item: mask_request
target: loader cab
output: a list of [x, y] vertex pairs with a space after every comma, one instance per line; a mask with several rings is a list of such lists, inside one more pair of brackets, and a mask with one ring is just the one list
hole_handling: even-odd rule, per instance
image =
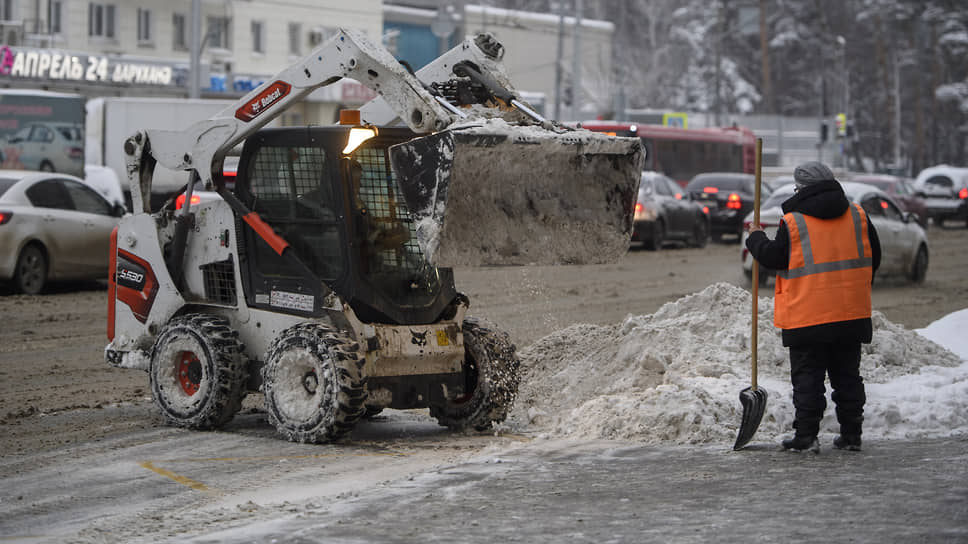
[[263, 129], [245, 142], [236, 177], [235, 193], [241, 202], [271, 226], [290, 246], [312, 275], [286, 261], [250, 229], [240, 227], [240, 257], [246, 300], [250, 307], [317, 317], [326, 311], [321, 307], [328, 288], [340, 296], [363, 322], [398, 324], [422, 324], [436, 322], [451, 309], [457, 298], [451, 269], [433, 267], [426, 262], [416, 241], [415, 225], [400, 194], [386, 153], [390, 146], [416, 136], [407, 129], [381, 129], [379, 135], [360, 146], [350, 155], [343, 155], [349, 130], [346, 126]]

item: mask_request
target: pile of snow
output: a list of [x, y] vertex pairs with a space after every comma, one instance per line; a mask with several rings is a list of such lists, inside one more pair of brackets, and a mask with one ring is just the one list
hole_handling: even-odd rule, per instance
[[[689, 443], [724, 442], [735, 440], [742, 413], [738, 393], [751, 383], [751, 294], [724, 282], [661, 307], [654, 315], [628, 316], [622, 324], [613, 326], [575, 325], [549, 335], [521, 351], [523, 377], [517, 400], [507, 425], [512, 429], [534, 431], [544, 437], [627, 439], [649, 443], [664, 442]], [[968, 356], [966, 352], [953, 353], [930, 339], [950, 338], [949, 329], [965, 330], [968, 312], [962, 318], [962, 326], [938, 322], [919, 333], [892, 323], [875, 310], [873, 343], [863, 346], [861, 371], [868, 389], [864, 432], [867, 439], [950, 435], [968, 432], [968, 364], [960, 358]], [[755, 440], [768, 440], [790, 433], [793, 415], [788, 355], [772, 322], [773, 301], [769, 298], [758, 299], [758, 384], [769, 392], [767, 409]], [[838, 431], [828, 387], [828, 409], [820, 431], [833, 434]]]

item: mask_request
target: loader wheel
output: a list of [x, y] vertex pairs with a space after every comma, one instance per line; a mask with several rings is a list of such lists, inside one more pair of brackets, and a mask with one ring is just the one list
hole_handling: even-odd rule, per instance
[[430, 413], [441, 425], [457, 430], [472, 428], [482, 432], [506, 418], [516, 395], [520, 379], [519, 372], [520, 363], [514, 347], [506, 333], [495, 330], [487, 322], [474, 319], [466, 319], [463, 324], [465, 352], [464, 369], [466, 377], [465, 391], [463, 395], [453, 397], [443, 404], [430, 405]]
[[363, 370], [365, 359], [359, 355], [359, 345], [344, 334], [331, 328], [314, 323], [302, 323], [284, 331], [269, 345], [263, 370], [265, 404], [269, 420], [283, 436], [292, 441], [318, 443], [336, 440], [348, 433], [365, 413], [366, 385]]
[[149, 372], [149, 379], [155, 403], [169, 422], [178, 426], [201, 430], [217, 428], [231, 420], [240, 408], [245, 394], [246, 366], [237, 332], [232, 330], [227, 319], [209, 315], [191, 314], [172, 319], [158, 337], [152, 350]]

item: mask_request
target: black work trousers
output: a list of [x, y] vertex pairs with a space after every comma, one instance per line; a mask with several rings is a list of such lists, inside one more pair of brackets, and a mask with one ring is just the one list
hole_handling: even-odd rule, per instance
[[820, 343], [807, 346], [790, 347], [791, 375], [795, 413], [794, 425], [797, 435], [816, 436], [826, 407], [824, 376], [829, 376], [841, 434], [861, 435], [864, 408], [866, 400], [865, 388], [859, 370], [861, 355], [861, 344], [857, 342], [838, 343]]

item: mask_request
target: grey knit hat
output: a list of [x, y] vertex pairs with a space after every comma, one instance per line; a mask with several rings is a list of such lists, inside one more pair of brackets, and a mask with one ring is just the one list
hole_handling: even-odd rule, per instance
[[794, 178], [797, 188], [803, 188], [824, 181], [830, 181], [835, 180], [834, 174], [827, 166], [820, 162], [816, 161], [810, 161], [800, 165], [795, 169]]

